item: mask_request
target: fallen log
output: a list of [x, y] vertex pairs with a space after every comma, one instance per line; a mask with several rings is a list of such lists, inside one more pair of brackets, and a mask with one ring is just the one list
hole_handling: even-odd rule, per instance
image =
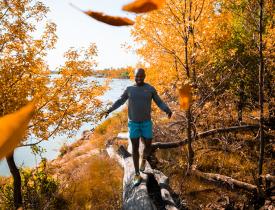
[[127, 210], [133, 210], [144, 209], [153, 210], [157, 209], [155, 205], [151, 200], [148, 194], [147, 185], [146, 187], [146, 182], [148, 178], [147, 175], [142, 175], [142, 180], [141, 184], [137, 187], [133, 186], [132, 181], [134, 174], [134, 168], [132, 158], [130, 154], [124, 149], [118, 149], [123, 151], [121, 151], [119, 153], [115, 151], [112, 145], [108, 145], [106, 149], [110, 157], [116, 159], [119, 163], [124, 169], [123, 186], [123, 205], [122, 209]]
[[252, 194], [254, 196], [250, 199], [255, 206], [259, 206], [257, 208], [263, 206], [266, 198], [271, 196], [271, 192], [268, 192], [268, 190], [272, 191], [271, 187], [270, 189], [266, 189], [267, 190], [263, 193], [262, 189], [260, 189], [255, 185], [240, 181], [224, 175], [218, 174], [208, 173], [202, 172], [198, 170], [193, 166], [190, 172], [190, 174], [209, 182], [222, 184], [223, 186], [228, 187], [233, 190], [240, 189], [244, 190]]
[[[128, 151], [122, 146], [116, 151], [111, 143], [108, 144], [106, 149], [110, 157], [115, 159], [124, 168], [123, 187], [123, 209], [128, 210], [154, 210], [159, 208], [154, 202], [149, 195], [148, 191], [148, 187], [149, 181], [148, 177], [152, 175], [154, 176], [160, 188], [160, 192], [163, 203], [164, 203], [165, 209], [170, 210], [176, 210], [178, 209], [170, 194], [169, 190], [168, 179], [164, 174], [157, 170], [153, 170], [148, 162], [146, 161], [145, 169], [144, 173], [141, 173], [142, 181], [140, 185], [135, 187], [132, 183], [132, 180], [135, 174], [134, 169], [133, 160], [131, 154], [128, 152], [131, 151], [131, 144], [128, 139]], [[119, 138], [123, 137], [127, 137], [127, 135], [119, 134]], [[140, 152], [144, 151], [143, 150], [142, 145], [140, 148]]]
[[146, 170], [148, 174], [149, 173], [153, 174], [156, 180], [157, 181], [160, 188], [161, 195], [162, 199], [163, 200], [165, 204], [165, 208], [171, 210], [177, 210], [176, 205], [172, 197], [171, 198], [169, 183], [169, 178], [166, 176], [160, 171], [152, 169], [148, 167]]
[[[259, 128], [259, 125], [243, 125], [241, 126], [234, 126], [225, 128], [221, 128], [209, 130], [198, 134], [194, 137], [193, 135], [192, 139], [194, 140], [198, 140], [197, 139], [206, 137], [219, 133], [235, 132], [239, 131], [254, 130]], [[180, 141], [172, 142], [156, 142], [152, 144], [152, 150], [154, 151], [158, 149], [163, 149], [176, 148], [187, 144], [188, 142], [187, 138], [185, 139]]]
[[192, 167], [191, 174], [199, 178], [203, 179], [207, 181], [213, 182], [220, 183], [232, 189], [243, 189], [250, 192], [257, 194], [258, 188], [257, 190], [257, 186], [244, 182], [240, 181], [224, 175], [209, 173], [202, 172]]

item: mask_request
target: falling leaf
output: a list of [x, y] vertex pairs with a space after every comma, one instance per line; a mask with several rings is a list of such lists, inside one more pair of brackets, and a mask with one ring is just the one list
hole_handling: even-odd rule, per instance
[[166, 0], [137, 0], [133, 2], [126, 5], [124, 5], [122, 9], [125, 11], [137, 13], [142, 13], [149, 12], [153, 10], [159, 9], [160, 8], [164, 5], [165, 1]]
[[11, 114], [6, 115], [1, 118], [0, 119], [0, 135], [1, 133], [0, 140], [0, 159], [10, 154], [22, 139], [28, 127], [28, 124], [33, 115], [35, 108], [34, 102], [30, 103], [19, 110]]
[[134, 23], [135, 22], [130, 19], [125, 17], [111, 16], [103, 14], [105, 13], [91, 11], [86, 11], [85, 14], [86, 14], [93, 18], [97, 20], [113, 26], [124, 26], [133, 25]]
[[184, 110], [187, 110], [189, 108], [191, 100], [191, 89], [190, 85], [183, 85], [179, 90], [179, 100], [180, 108]]

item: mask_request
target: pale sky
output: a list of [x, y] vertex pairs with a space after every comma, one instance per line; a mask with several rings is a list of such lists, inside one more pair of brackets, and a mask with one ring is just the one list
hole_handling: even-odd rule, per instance
[[91, 43], [96, 43], [98, 50], [98, 57], [97, 59], [98, 65], [97, 69], [100, 69], [114, 67], [114, 68], [132, 65], [133, 67], [137, 62], [137, 56], [132, 52], [128, 52], [121, 46], [126, 43], [133, 45], [130, 35], [130, 27], [125, 26], [121, 27], [110, 26], [104, 23], [99, 22], [93, 19], [72, 7], [70, 3], [78, 7], [83, 10], [92, 10], [102, 12], [109, 15], [121, 16], [125, 16], [134, 20], [135, 15], [122, 11], [121, 8], [124, 4], [131, 2], [131, 0], [42, 0], [43, 3], [49, 7], [51, 11], [47, 14], [47, 19], [56, 23], [57, 25], [57, 31], [58, 41], [54, 50], [50, 51], [47, 59], [51, 69], [53, 70], [64, 62], [63, 56], [64, 52], [71, 47], [76, 47], [76, 48], [88, 46]]

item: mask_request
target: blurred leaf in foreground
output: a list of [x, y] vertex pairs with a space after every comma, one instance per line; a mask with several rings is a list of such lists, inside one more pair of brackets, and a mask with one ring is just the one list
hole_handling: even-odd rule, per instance
[[130, 3], [122, 7], [124, 8], [121, 8], [125, 11], [137, 13], [144, 13], [152, 11], [160, 8], [164, 5], [165, 1], [166, 0], [137, 0], [135, 1]]
[[134, 23], [134, 21], [128, 18], [124, 17], [114, 16], [110, 16], [100, 12], [91, 11], [87, 11], [84, 13], [95, 19], [101, 22], [103, 22], [110, 25], [115, 26], [126, 26], [133, 25]]
[[6, 115], [1, 118], [0, 119], [0, 159], [10, 154], [23, 138], [28, 127], [28, 124], [34, 114], [35, 108], [34, 102], [30, 103], [19, 110], [11, 114]]
[[179, 100], [180, 108], [184, 110], [187, 110], [189, 108], [191, 100], [191, 89], [190, 85], [186, 84], [188, 85], [183, 85], [179, 90]]

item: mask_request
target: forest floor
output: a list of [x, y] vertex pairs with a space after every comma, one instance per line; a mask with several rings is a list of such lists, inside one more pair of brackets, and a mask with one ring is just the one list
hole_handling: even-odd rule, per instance
[[[109, 158], [106, 152], [105, 147], [107, 141], [115, 138], [118, 133], [127, 131], [127, 112], [124, 110], [110, 118], [97, 127], [92, 133], [86, 133], [83, 139], [69, 146], [62, 148], [60, 157], [48, 164], [48, 170], [60, 183], [60, 192], [65, 199], [69, 202], [70, 209], [121, 209], [122, 199], [122, 183], [123, 171], [118, 164]], [[217, 184], [206, 182], [195, 177], [186, 174], [187, 160], [187, 148], [185, 146], [173, 149], [157, 150], [156, 155], [158, 160], [156, 167], [170, 178], [170, 185], [175, 194], [185, 203], [189, 209], [254, 209], [252, 193], [242, 190], [234, 189]], [[230, 134], [216, 135], [193, 143], [193, 147], [195, 154], [195, 164], [198, 169], [204, 172], [215, 173], [229, 176], [235, 179], [255, 185], [255, 172], [257, 165], [257, 143], [255, 143], [254, 133], [250, 134], [246, 133], [235, 134]], [[176, 141], [185, 137], [184, 130], [184, 123], [173, 124], [184, 120], [180, 111], [175, 111], [172, 119], [168, 120], [165, 115], [159, 112], [153, 112], [155, 141]], [[274, 161], [271, 154], [272, 145], [267, 144], [267, 150], [266, 161], [264, 167], [264, 173], [274, 173]], [[275, 198], [271, 197], [266, 200], [264, 206], [260, 209], [275, 209]], [[211, 129], [212, 125], [202, 125], [203, 129]], [[177, 109], [171, 104], [172, 108]], [[118, 141], [117, 144], [122, 143]]]

